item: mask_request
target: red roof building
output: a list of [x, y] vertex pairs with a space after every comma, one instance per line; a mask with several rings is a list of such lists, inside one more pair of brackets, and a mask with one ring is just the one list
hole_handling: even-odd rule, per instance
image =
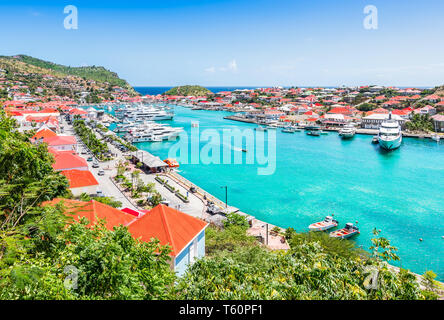
[[54, 205], [61, 203], [66, 207], [66, 212], [73, 215], [74, 220], [79, 221], [83, 217], [87, 218], [90, 222], [87, 226], [91, 226], [99, 221], [99, 219], [105, 219], [107, 229], [112, 230], [114, 226], [123, 225], [127, 225], [134, 220], [134, 216], [123, 212], [122, 211], [102, 203], [92, 200], [87, 202], [75, 200], [58, 198], [51, 201], [45, 202], [42, 205], [56, 206]]
[[160, 204], [143, 216], [128, 225], [128, 229], [135, 238], [139, 238], [143, 241], [149, 241], [153, 238], [157, 238], [162, 245], [170, 245], [172, 250], [171, 255], [174, 256], [178, 256], [192, 240], [208, 226], [208, 223], [188, 215], [170, 207], [162, 204]]
[[67, 170], [61, 171], [62, 174], [67, 177], [67, 178], [69, 182], [69, 188], [71, 189], [85, 187], [95, 186], [99, 185], [98, 181], [95, 178], [93, 174], [89, 171], [73, 169], [74, 170]]

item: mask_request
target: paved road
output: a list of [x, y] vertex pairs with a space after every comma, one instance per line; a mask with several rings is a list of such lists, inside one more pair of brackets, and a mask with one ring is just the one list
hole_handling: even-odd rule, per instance
[[[117, 200], [122, 202], [122, 207], [128, 207], [133, 209], [137, 209], [109, 179], [117, 174], [116, 164], [121, 160], [126, 161], [125, 156], [122, 152], [113, 145], [108, 143], [111, 152], [117, 155], [114, 160], [99, 163], [100, 168], [92, 168], [92, 162], [88, 162], [89, 169], [93, 174], [99, 183], [98, 190], [101, 190], [106, 196], [110, 196]], [[203, 218], [203, 213], [205, 206], [201, 200], [190, 192], [188, 192], [189, 203], [185, 203], [163, 186], [155, 180], [156, 174], [146, 174], [142, 172], [140, 176], [142, 180], [146, 183], [150, 182], [155, 183], [155, 189], [161, 194], [163, 198], [170, 202], [170, 206], [195, 217], [199, 218]], [[187, 195], [187, 190], [169, 178], [169, 184], [180, 191], [183, 195]], [[75, 135], [73, 128], [63, 119], [62, 123], [65, 129], [64, 134], [71, 135]], [[80, 154], [83, 148], [79, 146], [78, 151], [80, 156], [86, 159], [89, 156]], [[97, 172], [102, 168], [105, 172], [105, 176], [99, 176]], [[103, 139], [100, 134], [96, 133], [96, 138]], [[76, 137], [80, 142], [82, 140], [76, 136]]]
[[[93, 162], [88, 162], [89, 169], [93, 174], [96, 179], [99, 183], [97, 190], [101, 190], [104, 194], [106, 196], [112, 197], [116, 200], [122, 202], [122, 208], [129, 207], [127, 208], [136, 209], [110, 180], [110, 177], [116, 175], [116, 171], [115, 165], [118, 160], [113, 160], [105, 162], [99, 162], [99, 168], [93, 168], [92, 165]], [[76, 136], [72, 126], [67, 124], [63, 118], [62, 123], [64, 127], [64, 134], [69, 135], [75, 135], [80, 145], [81, 141], [80, 137]], [[86, 159], [90, 156], [81, 154], [83, 147], [78, 145], [78, 152], [80, 156]], [[98, 173], [100, 169], [104, 169], [105, 175], [99, 177]], [[113, 149], [112, 151], [114, 154], [116, 149], [112, 146], [109, 146]]]

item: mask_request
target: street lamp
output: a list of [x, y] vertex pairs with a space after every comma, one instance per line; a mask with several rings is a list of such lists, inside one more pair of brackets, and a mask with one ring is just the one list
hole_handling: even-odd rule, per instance
[[225, 188], [225, 199], [226, 209], [228, 206], [228, 186], [222, 186], [219, 188]]

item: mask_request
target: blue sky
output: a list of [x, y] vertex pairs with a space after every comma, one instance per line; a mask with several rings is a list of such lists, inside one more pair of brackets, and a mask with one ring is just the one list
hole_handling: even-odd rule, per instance
[[[287, 85], [306, 86], [311, 85], [328, 86], [373, 84], [405, 86], [432, 86], [444, 84], [444, 0], [403, 1], [399, 0], [317, 0], [305, 1], [292, 0], [256, 1], [238, 0], [215, 0], [109, 1], [44, 1], [0, 0], [0, 55], [26, 54], [58, 63], [74, 66], [87, 65], [102, 65], [114, 71], [134, 85], [169, 86], [184, 84], [199, 84], [209, 86], [258, 86]], [[79, 13], [78, 30], [67, 30], [62, 26], [66, 16], [62, 10], [69, 4], [77, 6]], [[364, 9], [368, 5], [374, 5], [378, 10], [378, 30], [367, 30], [363, 27]]]

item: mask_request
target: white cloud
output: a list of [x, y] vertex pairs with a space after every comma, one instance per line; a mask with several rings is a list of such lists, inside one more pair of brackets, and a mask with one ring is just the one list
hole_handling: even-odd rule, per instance
[[216, 70], [214, 66], [207, 68], [204, 70], [205, 72], [214, 73]]
[[237, 70], [237, 65], [236, 60], [233, 59], [233, 60], [229, 62], [228, 67], [231, 71], [236, 72]]
[[225, 72], [230, 71], [234, 73], [237, 72], [238, 68], [237, 63], [235, 59], [232, 59], [226, 66], [222, 66], [217, 68], [213, 66], [208, 68], [204, 69], [205, 72], [212, 73], [216, 72], [216, 70], [220, 72]]

